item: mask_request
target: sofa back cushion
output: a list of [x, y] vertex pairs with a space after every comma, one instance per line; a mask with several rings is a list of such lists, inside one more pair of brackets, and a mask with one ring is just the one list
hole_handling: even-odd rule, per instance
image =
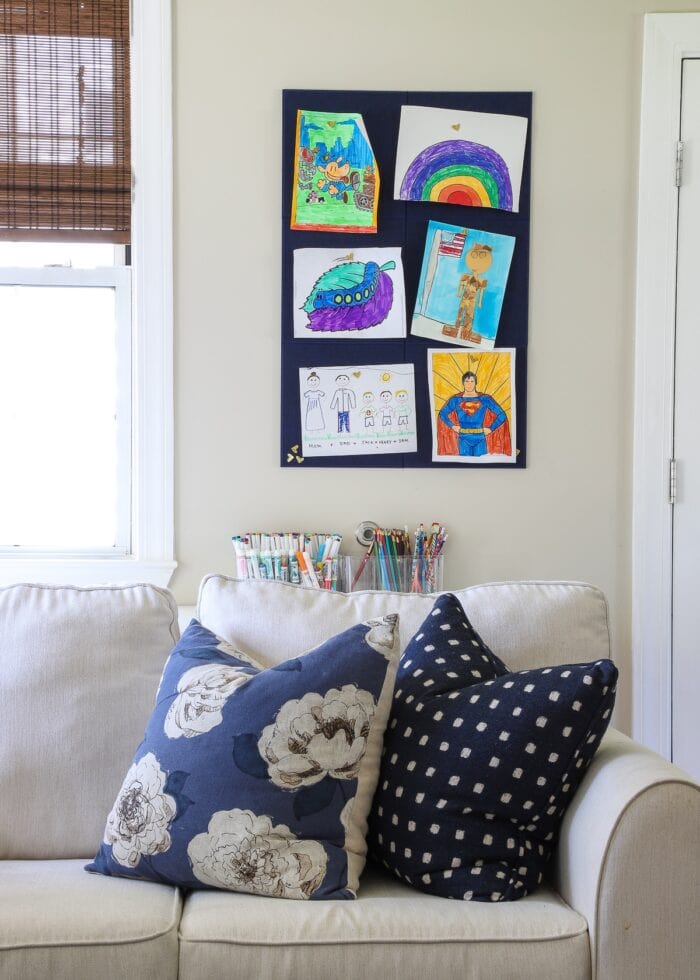
[[163, 666], [179, 635], [175, 603], [168, 591], [148, 585], [95, 587], [89, 588], [18, 585], [0, 589], [0, 787], [0, 859], [85, 857], [91, 855], [103, 829], [104, 821], [150, 713]]
[[[286, 583], [235, 579], [220, 575], [208, 575], [200, 586], [197, 615], [201, 624], [267, 666], [287, 660], [320, 643], [341, 630], [362, 621], [395, 612], [399, 614], [400, 642], [402, 651], [433, 607], [436, 595], [404, 594], [369, 591], [347, 594], [303, 588]], [[504, 582], [451, 590], [463, 606], [470, 621], [489, 648], [514, 671], [610, 657], [607, 603], [601, 590], [587, 584], [563, 582]]]

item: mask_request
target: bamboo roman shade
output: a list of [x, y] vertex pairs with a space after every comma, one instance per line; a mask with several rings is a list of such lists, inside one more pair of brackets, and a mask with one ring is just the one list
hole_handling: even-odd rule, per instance
[[66, 239], [128, 243], [130, 230], [131, 186], [129, 123], [129, 0], [0, 0], [0, 239], [23, 240], [47, 240]]

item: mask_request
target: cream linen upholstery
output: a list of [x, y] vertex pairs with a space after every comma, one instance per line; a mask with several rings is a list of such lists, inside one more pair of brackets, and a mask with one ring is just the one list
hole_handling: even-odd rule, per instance
[[[168, 886], [89, 874], [82, 867], [95, 853], [106, 819], [149, 716], [163, 665], [178, 636], [176, 609], [169, 592], [149, 586], [81, 588], [13, 586], [0, 593], [0, 980], [219, 980], [329, 980], [598, 980], [695, 980], [700, 974], [700, 788], [673, 766], [618, 733], [609, 731], [565, 818], [551, 885], [516, 903], [456, 902], [423, 894], [371, 868], [362, 876], [357, 901], [299, 902], [223, 892], [195, 892], [184, 901]], [[201, 585], [198, 612], [204, 625], [265, 663], [281, 662], [363, 619], [394, 611], [400, 614], [403, 647], [431, 608], [435, 597], [370, 592], [347, 595], [313, 591], [279, 583], [239, 582], [223, 576], [208, 576]], [[516, 581], [456, 590], [475, 627], [498, 655], [516, 669], [609, 656], [607, 607], [603, 595], [591, 585]]]
[[561, 833], [553, 881], [563, 898], [587, 917], [593, 950], [593, 980], [640, 980], [646, 978], [675, 980], [700, 976], [700, 787], [679, 769], [613, 729], [608, 732], [565, 817]]
[[52, 858], [93, 856], [115, 797], [150, 714], [163, 665], [179, 635], [175, 602], [167, 591], [148, 585], [84, 588], [20, 585], [0, 589], [0, 717], [3, 721], [0, 742], [0, 858]]
[[516, 903], [464, 903], [426, 895], [368, 868], [362, 878], [357, 902], [295, 902], [222, 893], [192, 893], [186, 901], [181, 924], [180, 980], [213, 977], [247, 980], [274, 978], [278, 980], [327, 980], [332, 976], [348, 980], [510, 980], [539, 980], [546, 976], [562, 980], [583, 980], [591, 975], [586, 920], [571, 909], [548, 887]]
[[[462, 934], [472, 937], [469, 949], [445, 936], [423, 960], [427, 945], [391, 945], [387, 933], [379, 976], [416, 977], [504, 978], [537, 975], [562, 980], [582, 975], [604, 980], [694, 980], [700, 973], [700, 788], [679, 770], [615, 731], [609, 731], [565, 818], [553, 878], [559, 896], [588, 921], [591, 962], [558, 963], [551, 947], [571, 953], [575, 940], [519, 940], [511, 916], [521, 912], [534, 927], [529, 899], [511, 905], [479, 906], [474, 903], [452, 903]], [[334, 630], [390, 610], [400, 614], [402, 647], [407, 643], [432, 606], [435, 597], [365, 592], [346, 595], [299, 588], [281, 583], [249, 582], [212, 574], [202, 581], [197, 612], [204, 625], [257, 658], [276, 663], [326, 638]], [[514, 670], [610, 657], [607, 604], [601, 592], [586, 584], [559, 582], [509, 582], [482, 585], [454, 591], [483, 640]], [[183, 964], [191, 972], [195, 944], [213, 943], [223, 963], [227, 954], [218, 939], [200, 929], [196, 903], [188, 900], [183, 921]], [[336, 947], [312, 946], [320, 977], [323, 964], [343, 963], [338, 975], [362, 976], [366, 955], [355, 961], [351, 942]], [[363, 878], [356, 910], [331, 914], [364, 916], [354, 932], [356, 944], [382, 920], [377, 908], [364, 919], [368, 889]], [[418, 912], [412, 926], [419, 937], [421, 916], [430, 935], [437, 929], [436, 898], [409, 892]], [[273, 962], [277, 977], [295, 978], [300, 947], [284, 947]], [[391, 901], [404, 887], [388, 879], [373, 885], [376, 902]], [[487, 940], [472, 931], [492, 914], [502, 929]], [[538, 942], [548, 949], [544, 962], [536, 966]], [[274, 957], [267, 949], [260, 956]]]
[[54, 861], [0, 861], [0, 980], [147, 980], [175, 980], [178, 968], [178, 925], [181, 909], [181, 899], [176, 889], [157, 884], [86, 874], [83, 860]]
[[[435, 596], [367, 591], [348, 594], [303, 588], [280, 582], [240, 581], [222, 575], [209, 575], [201, 582], [197, 614], [202, 624], [246, 653], [267, 664], [278, 663], [299, 654], [341, 630], [372, 617], [393, 612], [399, 613], [401, 647], [404, 648], [434, 604]], [[481, 585], [454, 591], [481, 637], [512, 670], [568, 662], [582, 662], [610, 656], [607, 604], [602, 592], [590, 585], [552, 582], [513, 582]]]

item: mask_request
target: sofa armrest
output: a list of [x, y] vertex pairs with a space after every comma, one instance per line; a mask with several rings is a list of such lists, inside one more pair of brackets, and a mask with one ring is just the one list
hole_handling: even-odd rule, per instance
[[589, 926], [593, 980], [639, 980], [643, 978], [682, 980], [696, 977], [700, 955], [699, 903], [700, 881], [700, 786], [674, 765], [613, 729], [605, 737], [565, 817], [554, 862], [553, 881], [563, 898], [587, 919]]

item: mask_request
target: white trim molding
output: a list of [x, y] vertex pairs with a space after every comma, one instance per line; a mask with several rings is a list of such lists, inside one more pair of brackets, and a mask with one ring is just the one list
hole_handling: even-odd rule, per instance
[[64, 584], [151, 582], [166, 587], [176, 566], [174, 559], [174, 431], [173, 386], [172, 125], [171, 0], [131, 0], [131, 124], [134, 183], [132, 210], [132, 465], [131, 534], [126, 556], [19, 554], [0, 559], [0, 585], [29, 581]]
[[14, 557], [0, 560], [0, 586], [27, 583], [84, 586], [147, 583], [167, 588], [175, 566], [174, 562], [165, 561], [159, 562], [128, 558], [91, 557]]
[[682, 59], [700, 56], [700, 13], [680, 14], [649, 14], [645, 16], [641, 114], [636, 305], [632, 598], [633, 706], [633, 736], [670, 759], [672, 747], [672, 509], [669, 497], [669, 472], [673, 449], [673, 412], [678, 189], [675, 182], [676, 150], [679, 141]]
[[131, 68], [132, 72], [132, 153], [134, 172], [134, 198], [132, 212], [132, 251], [135, 396], [133, 402], [134, 422], [132, 528], [132, 552], [137, 565], [169, 570], [168, 582], [176, 565], [174, 558], [174, 420], [173, 397], [173, 232], [172, 210], [173, 190], [172, 127], [171, 0], [132, 0]]

